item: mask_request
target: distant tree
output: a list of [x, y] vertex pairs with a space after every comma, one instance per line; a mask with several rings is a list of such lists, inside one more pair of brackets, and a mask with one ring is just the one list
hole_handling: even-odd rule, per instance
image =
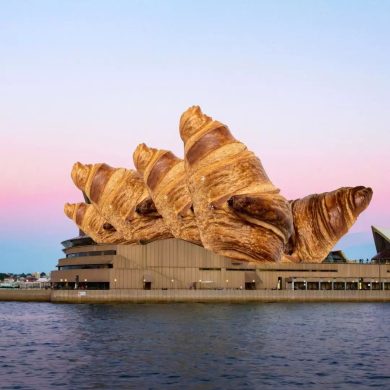
[[9, 274], [4, 273], [0, 273], [0, 280], [2, 281], [9, 276], [7, 275]]
[[46, 273], [45, 272], [41, 272], [40, 275], [41, 279], [42, 278], [46, 277]]

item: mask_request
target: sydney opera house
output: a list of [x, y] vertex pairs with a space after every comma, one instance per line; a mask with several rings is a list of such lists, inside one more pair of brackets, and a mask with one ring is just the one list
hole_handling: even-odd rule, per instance
[[[322, 263], [254, 263], [232, 259], [214, 254], [199, 246], [176, 239], [159, 240], [145, 245], [112, 245], [96, 244], [88, 236], [80, 236], [63, 242], [65, 257], [58, 260], [57, 271], [52, 271], [52, 281], [57, 289], [224, 289], [251, 289], [330, 290], [390, 290], [390, 236], [384, 236], [373, 227], [374, 236], [377, 250], [381, 250], [371, 263], [349, 262], [341, 251], [331, 252]], [[383, 251], [387, 251], [387, 257], [383, 258]], [[376, 258], [381, 255], [380, 263]]]
[[378, 253], [370, 264], [349, 262], [341, 251], [331, 252], [335, 245], [348, 231], [358, 217], [369, 205], [373, 192], [368, 186], [345, 187], [319, 194], [311, 194], [300, 199], [287, 200], [269, 178], [259, 158], [233, 136], [227, 126], [202, 113], [199, 107], [195, 106], [188, 109], [180, 119], [180, 133], [184, 146], [184, 159], [177, 157], [170, 151], [152, 148], [144, 144], [138, 145], [133, 154], [135, 170], [112, 167], [106, 164], [74, 164], [71, 175], [74, 183], [84, 195], [85, 203], [65, 204], [64, 213], [80, 228], [80, 236], [63, 242], [65, 257], [58, 261], [58, 270], [52, 273], [53, 288], [57, 289], [100, 290], [345, 290], [390, 290], [389, 233], [373, 227], [374, 240]]

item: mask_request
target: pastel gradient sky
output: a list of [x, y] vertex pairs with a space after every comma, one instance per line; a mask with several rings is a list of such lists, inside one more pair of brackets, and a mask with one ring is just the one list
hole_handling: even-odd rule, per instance
[[74, 162], [106, 162], [114, 166], [132, 167], [132, 152], [140, 141], [182, 155], [182, 144], [178, 131], [178, 118], [188, 106], [199, 104], [206, 113], [228, 124], [233, 134], [258, 155], [271, 179], [289, 199], [344, 186], [367, 185], [374, 189], [373, 201], [346, 237], [337, 246], [352, 256], [364, 258], [375, 254], [369, 226], [390, 227], [390, 129], [390, 2], [379, 1], [99, 1], [4, 1], [0, 3], [0, 163], [0, 272], [45, 271], [53, 270], [61, 253], [60, 241], [78, 234], [75, 226], [63, 214], [63, 203], [81, 201], [81, 196], [70, 180], [70, 170]]

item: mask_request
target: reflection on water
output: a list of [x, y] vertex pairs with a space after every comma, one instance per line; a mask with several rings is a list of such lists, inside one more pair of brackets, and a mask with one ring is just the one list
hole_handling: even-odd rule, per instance
[[232, 388], [275, 389], [351, 388], [356, 389], [372, 387], [390, 388], [390, 345], [389, 340], [390, 304], [347, 303], [331, 304], [234, 304], [66, 305], [43, 303], [0, 302], [0, 388], [30, 389], [59, 387], [68, 388], [97, 388], [110, 389], [145, 388], [228, 389]]

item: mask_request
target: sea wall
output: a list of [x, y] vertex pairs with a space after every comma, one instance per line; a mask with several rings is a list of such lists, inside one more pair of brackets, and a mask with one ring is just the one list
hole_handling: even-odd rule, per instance
[[122, 302], [156, 303], [183, 302], [294, 302], [319, 302], [354, 301], [359, 302], [390, 301], [390, 291], [298, 291], [284, 290], [280, 291], [272, 290], [163, 290], [140, 290], [118, 289], [117, 290], [85, 291], [63, 290], [54, 290], [51, 298], [52, 302], [89, 303]]
[[0, 301], [25, 301], [46, 302], [50, 302], [52, 290], [38, 289], [34, 290], [22, 289], [0, 289]]
[[112, 302], [145, 303], [195, 302], [235, 302], [239, 303], [252, 302], [341, 302], [345, 301], [354, 302], [390, 302], [390, 291], [372, 291], [368, 290], [348, 291], [328, 291], [282, 290], [280, 291], [272, 290], [155, 290], [115, 289], [117, 290], [92, 290], [88, 291], [72, 290], [0, 290], [0, 301], [29, 301], [63, 303], [107, 303]]

